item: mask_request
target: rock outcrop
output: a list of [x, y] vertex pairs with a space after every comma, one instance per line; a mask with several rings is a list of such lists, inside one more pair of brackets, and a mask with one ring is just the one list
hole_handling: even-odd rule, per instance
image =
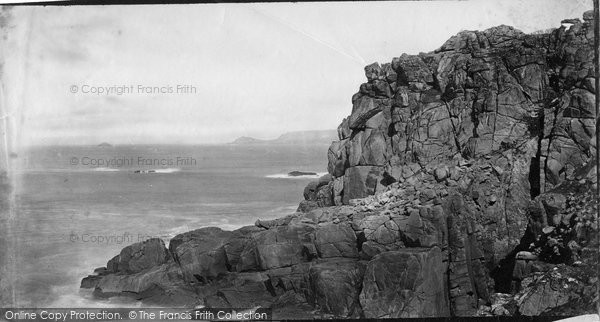
[[[103, 269], [82, 281], [82, 287], [93, 288], [98, 296], [128, 295], [144, 301], [173, 305], [202, 305], [214, 307], [272, 307], [277, 318], [297, 317], [299, 313], [313, 310], [308, 317], [350, 317], [383, 318], [495, 315], [569, 315], [594, 311], [599, 297], [591, 295], [598, 280], [592, 277], [598, 250], [596, 208], [595, 84], [592, 17], [587, 12], [583, 22], [571, 18], [569, 25], [548, 32], [528, 35], [505, 25], [482, 31], [464, 31], [453, 37], [434, 52], [401, 56], [384, 65], [372, 64], [364, 68], [367, 80], [352, 98], [352, 112], [338, 127], [338, 140], [328, 148], [328, 174], [304, 188], [304, 198], [296, 213], [229, 232], [216, 228], [203, 228], [177, 236], [170, 241], [168, 249], [158, 239], [128, 246]], [[556, 283], [566, 286], [555, 292]]]
[[[361, 198], [383, 190], [391, 182], [405, 180], [417, 171], [445, 164], [459, 156], [465, 159], [505, 156], [502, 164], [510, 163], [519, 166], [520, 176], [532, 174], [535, 178], [530, 187], [528, 179], [521, 183], [516, 175], [514, 184], [524, 192], [538, 194], [562, 183], [586, 175], [577, 171], [591, 164], [596, 149], [594, 136], [595, 96], [593, 25], [589, 19], [583, 22], [573, 19], [573, 26], [556, 29], [549, 34], [527, 35], [511, 27], [501, 26], [482, 31], [464, 31], [453, 37], [435, 52], [401, 56], [386, 64], [372, 64], [365, 68], [367, 81], [352, 98], [352, 114], [338, 126], [339, 141], [330, 145], [328, 170], [334, 181], [339, 177], [345, 184], [337, 193], [347, 205], [350, 199]], [[439, 180], [448, 175], [447, 169], [438, 169]], [[515, 207], [521, 207], [517, 198]]]
[[438, 247], [424, 249], [414, 248], [405, 248], [395, 251], [384, 252], [376, 256], [369, 262], [363, 281], [363, 288], [360, 295], [360, 299], [366, 318], [398, 318], [431, 317], [449, 316], [449, 306], [447, 302], [447, 267], [442, 264], [442, 253]]
[[175, 260], [181, 268], [184, 279], [189, 282], [199, 282], [204, 283], [209, 279], [213, 279], [218, 277], [228, 271], [227, 265], [228, 265], [224, 244], [229, 240], [231, 233], [214, 227], [209, 227], [196, 230], [179, 235], [170, 240], [169, 245], [169, 251]]

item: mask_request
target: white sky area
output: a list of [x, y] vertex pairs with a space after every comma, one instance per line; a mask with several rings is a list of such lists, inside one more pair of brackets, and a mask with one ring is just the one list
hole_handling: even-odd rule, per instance
[[[511, 25], [527, 33], [559, 26], [563, 18], [581, 18], [583, 12], [593, 8], [593, 1], [561, 0], [459, 1], [375, 2], [215, 4], [133, 6], [14, 7], [4, 53], [3, 94], [13, 129], [13, 143], [19, 146], [111, 143], [116, 144], [205, 144], [229, 142], [240, 136], [274, 138], [288, 131], [334, 129], [351, 111], [351, 97], [365, 80], [363, 67], [375, 61], [384, 63], [403, 53], [415, 54], [435, 50], [451, 36], [462, 30], [481, 30], [501, 24]], [[176, 88], [178, 84], [195, 86], [196, 94], [159, 93], [151, 94], [138, 93], [138, 85]], [[81, 92], [85, 86], [134, 86], [132, 93], [103, 95]], [[77, 93], [70, 92], [72, 84], [78, 87]]]

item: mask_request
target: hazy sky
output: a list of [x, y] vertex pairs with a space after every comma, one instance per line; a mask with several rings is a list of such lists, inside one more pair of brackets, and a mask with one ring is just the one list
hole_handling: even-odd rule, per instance
[[[335, 128], [351, 110], [351, 97], [364, 80], [363, 66], [376, 61], [383, 63], [406, 52], [413, 54], [435, 50], [447, 39], [461, 30], [481, 30], [501, 24], [512, 25], [526, 32], [560, 26], [561, 19], [581, 16], [584, 11], [592, 8], [592, 1], [563, 0], [473, 1], [367, 2], [319, 3], [156, 5], [150, 6], [15, 7], [4, 53], [6, 60], [3, 78], [4, 96], [16, 133], [16, 145], [127, 143], [213, 143], [227, 142], [244, 135], [262, 138], [273, 138], [287, 131]], [[127, 87], [130, 91], [121, 95], [91, 93], [96, 87]], [[139, 86], [161, 87], [166, 93], [139, 93]], [[196, 93], [177, 93], [177, 85], [195, 86]]]

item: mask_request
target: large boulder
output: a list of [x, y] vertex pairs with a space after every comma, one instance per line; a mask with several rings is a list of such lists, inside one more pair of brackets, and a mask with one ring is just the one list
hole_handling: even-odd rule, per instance
[[328, 172], [334, 177], [340, 177], [344, 175], [344, 171], [348, 166], [347, 153], [347, 149], [346, 145], [349, 140], [345, 138], [340, 141], [334, 141], [330, 146], [328, 150]]
[[334, 185], [333, 181], [332, 181], [318, 188], [316, 195], [316, 201], [318, 206], [321, 207], [329, 207], [334, 205]]
[[592, 282], [598, 280], [596, 273], [591, 269], [586, 270], [561, 266], [545, 272], [536, 272], [526, 277], [522, 282], [522, 290], [515, 296], [520, 314], [527, 316], [552, 315], [570, 315], [596, 312], [593, 298], [597, 295], [596, 285]]
[[310, 269], [314, 263], [312, 262], [302, 262], [295, 265], [271, 269], [264, 272], [269, 278], [270, 283], [276, 292], [285, 293], [293, 292], [296, 297], [302, 298], [305, 303], [308, 303], [312, 297], [313, 292], [311, 288], [308, 274]]
[[345, 223], [335, 224], [329, 223], [318, 227], [315, 233], [315, 239], [314, 241], [318, 255], [323, 258], [336, 257], [343, 257], [358, 258], [358, 253], [356, 236], [354, 231], [349, 224]]
[[382, 214], [368, 214], [361, 219], [358, 215], [354, 219], [354, 226], [361, 231], [366, 243], [362, 245], [362, 249], [363, 253], [368, 250], [369, 247], [377, 247], [376, 245], [382, 246], [382, 249], [388, 249], [386, 250], [396, 249], [404, 246], [401, 240], [398, 226], [388, 215]]
[[316, 201], [316, 195], [318, 187], [318, 181], [312, 181], [306, 186], [303, 193], [305, 200], [310, 201]]
[[350, 199], [363, 198], [374, 194], [379, 180], [380, 180], [383, 173], [383, 168], [376, 166], [356, 166], [347, 169], [344, 176], [343, 200], [344, 204], [348, 204]]
[[231, 236], [231, 232], [222, 230], [219, 228], [210, 227], [199, 229], [175, 236], [170, 242], [169, 249], [175, 260], [180, 266], [185, 280], [191, 282], [198, 282], [205, 283], [209, 280], [217, 277], [228, 272], [228, 263], [226, 253], [224, 246]]
[[276, 294], [274, 294], [269, 278], [266, 274], [259, 272], [245, 272], [243, 273], [230, 274], [218, 281], [217, 285], [214, 285], [215, 292], [207, 296], [205, 303], [208, 307], [220, 308], [224, 307], [237, 308], [270, 307], [276, 299]]
[[101, 298], [105, 297], [120, 296], [131, 297], [137, 300], [140, 300], [146, 304], [157, 305], [169, 307], [189, 307], [195, 305], [200, 301], [194, 290], [189, 284], [184, 281], [182, 273], [178, 265], [174, 261], [169, 262], [146, 270], [132, 274], [110, 274], [102, 277], [95, 287], [94, 291], [94, 295]]
[[444, 262], [441, 250], [437, 247], [429, 248], [410, 248], [382, 253], [374, 257], [368, 264], [363, 281], [363, 286], [360, 296], [360, 301], [365, 317], [370, 318], [403, 318], [426, 317], [441, 317], [450, 315], [450, 309], [447, 294], [445, 273], [447, 266]]
[[349, 128], [353, 130], [360, 129], [364, 128], [368, 120], [383, 110], [388, 102], [388, 100], [384, 99], [377, 99], [371, 98], [367, 96], [363, 96], [357, 100], [354, 104], [352, 113], [348, 119]]
[[446, 241], [447, 230], [446, 225], [446, 218], [443, 209], [439, 204], [435, 206], [426, 206], [420, 207], [409, 212], [408, 216], [399, 216], [394, 218], [394, 222], [397, 226], [403, 240], [406, 245], [416, 247], [428, 247], [444, 245]]
[[291, 223], [287, 225], [279, 226], [253, 234], [252, 238], [241, 253], [239, 266], [243, 268], [256, 267], [261, 270], [265, 270], [282, 267], [290, 266], [304, 261], [308, 261], [312, 258], [316, 257], [316, 252], [314, 244], [314, 237], [315, 225], [307, 223]]
[[[265, 230], [261, 228], [256, 226], [246, 226], [233, 231], [228, 240], [224, 243], [223, 248], [224, 249], [227, 261], [227, 266], [229, 270], [236, 271], [243, 271], [242, 262], [241, 256], [243, 251], [246, 246], [252, 239], [252, 234]], [[265, 224], [263, 221], [258, 220], [257, 223]], [[248, 267], [244, 268], [248, 270]]]
[[171, 257], [162, 240], [158, 238], [152, 238], [141, 242], [139, 242], [126, 247], [121, 250], [120, 254], [111, 259], [107, 264], [107, 268], [109, 272], [129, 274], [136, 273], [153, 267], [158, 266], [171, 260]]
[[310, 267], [309, 276], [314, 304], [325, 313], [330, 313], [340, 317], [356, 316], [360, 316], [360, 312], [359, 295], [366, 266], [366, 262], [347, 259], [342, 260], [330, 260], [314, 264]]

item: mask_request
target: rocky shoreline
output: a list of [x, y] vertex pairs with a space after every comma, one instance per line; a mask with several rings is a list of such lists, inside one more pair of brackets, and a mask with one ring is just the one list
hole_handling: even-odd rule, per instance
[[174, 236], [167, 248], [161, 239], [152, 239], [126, 247], [104, 267], [82, 280], [81, 287], [93, 289], [97, 297], [127, 296], [148, 304], [175, 307], [272, 307], [275, 318], [375, 318], [514, 315], [567, 315], [595, 313], [598, 302], [597, 287], [598, 230], [596, 198], [595, 94], [593, 14], [587, 11], [582, 19], [565, 19], [565, 25], [548, 33], [528, 35], [508, 26], [458, 33], [434, 52], [400, 56], [387, 65], [372, 64], [365, 68], [367, 81], [352, 98], [352, 114], [338, 126], [339, 140], [331, 144], [328, 154], [328, 174], [307, 186], [297, 213], [228, 232], [212, 226]]

